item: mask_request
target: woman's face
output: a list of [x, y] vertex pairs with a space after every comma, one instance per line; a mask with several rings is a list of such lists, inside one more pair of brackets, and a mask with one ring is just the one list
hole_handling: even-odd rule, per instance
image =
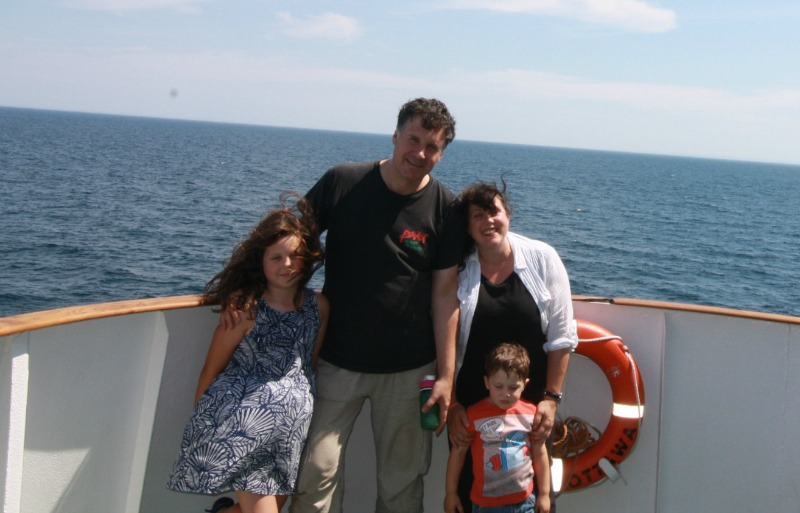
[[504, 243], [508, 232], [509, 224], [508, 212], [504, 208], [499, 196], [495, 196], [494, 201], [497, 212], [493, 214], [475, 205], [470, 205], [468, 213], [468, 232], [474, 241], [479, 250], [499, 246]]

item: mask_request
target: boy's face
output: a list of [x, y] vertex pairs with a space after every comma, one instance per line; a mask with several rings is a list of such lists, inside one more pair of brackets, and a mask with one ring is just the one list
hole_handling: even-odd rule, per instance
[[510, 374], [501, 369], [494, 372], [490, 375], [484, 377], [484, 381], [489, 394], [489, 401], [494, 405], [503, 409], [507, 409], [514, 405], [521, 397], [523, 391], [529, 380], [523, 380], [514, 373]]

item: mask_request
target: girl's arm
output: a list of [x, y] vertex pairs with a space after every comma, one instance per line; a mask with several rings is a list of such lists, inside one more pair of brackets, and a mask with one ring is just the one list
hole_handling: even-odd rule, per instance
[[463, 513], [463, 507], [457, 492], [458, 488], [459, 477], [463, 468], [467, 451], [469, 450], [469, 446], [454, 445], [451, 449], [448, 460], [446, 471], [446, 490], [444, 506], [445, 513]]
[[538, 492], [535, 499], [535, 513], [549, 513], [551, 508], [550, 492], [551, 490], [551, 476], [548, 456], [544, 441], [536, 441], [531, 436], [531, 456], [534, 472], [534, 477], [537, 483]]
[[246, 319], [229, 330], [220, 324], [215, 330], [204, 365], [201, 371], [196, 391], [194, 404], [196, 404], [208, 387], [217, 377], [228, 364], [235, 350], [245, 335], [252, 327], [255, 321]]
[[316, 368], [328, 323], [330, 310], [329, 300], [320, 292], [316, 292], [316, 298], [320, 316], [320, 324], [318, 333], [314, 348], [312, 360], [312, 366], [315, 370]]

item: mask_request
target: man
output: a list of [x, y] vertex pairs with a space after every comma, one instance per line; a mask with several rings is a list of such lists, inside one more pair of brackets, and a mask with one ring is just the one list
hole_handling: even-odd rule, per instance
[[453, 195], [430, 174], [455, 134], [455, 121], [439, 100], [418, 98], [402, 106], [392, 141], [394, 148], [391, 158], [377, 162], [339, 165], [330, 170], [307, 192], [321, 231], [327, 231], [324, 293], [330, 301], [331, 316], [317, 371], [318, 391], [306, 449], [302, 460], [297, 495], [292, 498], [291, 512], [342, 511], [343, 461], [348, 439], [365, 399], [370, 400], [377, 461], [377, 512], [422, 512], [423, 478], [430, 464], [431, 434], [419, 428], [418, 381], [435, 370], [437, 379], [425, 410], [438, 403], [440, 414], [439, 433], [444, 426], [454, 377], [457, 318], [457, 267], [465, 231], [461, 222], [452, 212]]

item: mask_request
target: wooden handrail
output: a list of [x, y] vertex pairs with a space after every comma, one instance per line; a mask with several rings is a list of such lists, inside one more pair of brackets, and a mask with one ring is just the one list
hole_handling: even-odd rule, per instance
[[155, 311], [188, 308], [200, 306], [200, 295], [178, 296], [129, 300], [76, 306], [28, 313], [0, 318], [0, 336], [4, 336], [27, 331], [87, 320]]
[[606, 303], [616, 305], [672, 310], [706, 314], [719, 315], [793, 324], [800, 324], [800, 317], [787, 315], [766, 313], [719, 307], [652, 300], [637, 299], [631, 298], [612, 298], [574, 295], [572, 301], [583, 302], [587, 302]]
[[[178, 296], [131, 300], [84, 305], [22, 314], [0, 318], [0, 337], [13, 334], [86, 320], [163, 310], [179, 309], [200, 306], [200, 295]], [[612, 298], [575, 295], [572, 301], [606, 303], [616, 305], [671, 310], [745, 318], [800, 325], [800, 317], [777, 314], [764, 313], [717, 307], [649, 300], [626, 298]]]

